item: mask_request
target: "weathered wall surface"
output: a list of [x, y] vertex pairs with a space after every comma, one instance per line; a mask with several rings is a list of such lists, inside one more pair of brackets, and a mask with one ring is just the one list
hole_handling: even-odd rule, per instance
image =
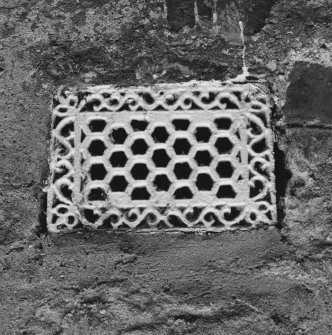
[[[331, 177], [332, 163], [332, 26], [332, 4], [330, 0], [290, 0], [268, 1], [252, 0], [198, 1], [196, 13], [193, 1], [131, 0], [50, 0], [0, 0], [0, 276], [0, 334], [240, 334], [332, 334], [332, 265], [331, 261], [332, 231]], [[152, 235], [104, 233], [79, 233], [68, 235], [47, 235], [44, 226], [43, 190], [48, 173], [48, 145], [51, 96], [60, 85], [82, 87], [98, 84], [132, 85], [146, 83], [184, 81], [195, 79], [225, 79], [240, 73], [242, 65], [241, 44], [238, 25], [240, 18], [246, 26], [247, 62], [252, 72], [265, 75], [278, 106], [275, 122], [275, 149], [279, 220], [276, 228], [246, 232], [225, 233], [217, 235], [167, 234]]]

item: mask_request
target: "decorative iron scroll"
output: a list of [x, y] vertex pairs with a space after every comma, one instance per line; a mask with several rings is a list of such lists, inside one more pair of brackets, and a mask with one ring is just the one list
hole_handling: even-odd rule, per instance
[[87, 227], [119, 229], [123, 228], [220, 231], [227, 230], [255, 228], [275, 223], [276, 210], [275, 206], [273, 146], [270, 125], [270, 109], [268, 96], [253, 83], [190, 82], [185, 84], [167, 84], [150, 87], [118, 88], [101, 86], [78, 92], [62, 89], [54, 100], [52, 116], [52, 130], [50, 167], [51, 173], [48, 194], [48, 229], [53, 232]]

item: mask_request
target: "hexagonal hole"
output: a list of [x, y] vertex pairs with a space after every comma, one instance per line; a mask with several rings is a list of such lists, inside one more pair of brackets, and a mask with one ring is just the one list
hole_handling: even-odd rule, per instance
[[141, 163], [136, 163], [131, 170], [131, 173], [134, 179], [139, 180], [145, 180], [149, 173], [150, 172], [146, 165], [147, 164]]
[[214, 182], [210, 175], [205, 173], [203, 173], [198, 175], [196, 181], [196, 185], [199, 191], [210, 191], [213, 187]]
[[107, 195], [104, 189], [102, 188], [95, 188], [91, 189], [88, 196], [88, 200], [91, 201], [105, 201], [107, 199]]
[[127, 156], [126, 156], [125, 152], [121, 151], [116, 151], [118, 152], [113, 152], [110, 157], [110, 162], [113, 167], [124, 167], [126, 164], [128, 160]]
[[190, 121], [186, 119], [175, 119], [172, 121], [173, 127], [174, 125], [175, 130], [180, 131], [184, 131], [188, 129], [190, 124]]
[[159, 126], [161, 127], [156, 127], [153, 131], [151, 135], [152, 135], [152, 137], [156, 143], [165, 143], [169, 137], [169, 133], [167, 131], [165, 127], [163, 127]]
[[136, 132], [140, 131], [144, 131], [147, 127], [148, 126], [148, 122], [144, 120], [132, 120], [131, 123], [131, 125], [134, 131]]
[[123, 128], [119, 128], [117, 129], [113, 129], [110, 134], [110, 139], [112, 143], [117, 144], [123, 144], [125, 141], [128, 135], [125, 129]]
[[192, 171], [192, 170], [190, 166], [187, 162], [183, 162], [185, 163], [176, 163], [174, 168], [174, 172], [176, 176], [177, 179], [189, 179], [190, 175]]
[[95, 119], [91, 121], [90, 120], [89, 127], [92, 132], [102, 132], [104, 129], [106, 125], [106, 121], [103, 119]]
[[170, 158], [165, 149], [158, 149], [153, 152], [152, 159], [156, 167], [166, 167], [170, 161]]
[[153, 183], [157, 191], [168, 191], [169, 187], [170, 187], [171, 183], [167, 175], [157, 175], [154, 180]]
[[228, 118], [225, 117], [221, 117], [214, 120], [214, 121], [218, 129], [223, 130], [227, 130], [231, 127], [232, 123], [232, 120]]
[[232, 199], [236, 198], [236, 193], [231, 185], [221, 185], [217, 193], [217, 197], [220, 198], [232, 198]]
[[102, 141], [98, 139], [97, 140], [93, 140], [90, 144], [88, 149], [91, 155], [94, 156], [102, 156], [106, 148], [105, 143]]
[[90, 174], [91, 180], [103, 180], [105, 177], [107, 173], [107, 172], [103, 164], [92, 164], [90, 168]]
[[126, 189], [128, 185], [128, 183], [125, 177], [126, 176], [114, 176], [111, 181], [110, 183], [110, 187], [113, 193], [114, 192], [124, 192]]
[[197, 142], [204, 142], [204, 143], [208, 142], [210, 138], [212, 133], [210, 129], [207, 127], [197, 127], [195, 133], [195, 135]]
[[193, 194], [189, 187], [182, 187], [178, 189], [174, 192], [174, 198], [177, 199], [191, 199], [193, 198]]
[[233, 147], [233, 143], [231, 142], [229, 138], [225, 137], [221, 137], [217, 139], [215, 143], [215, 147], [216, 147], [220, 155], [221, 154], [226, 154], [230, 153]]
[[173, 147], [177, 155], [187, 155], [189, 152], [191, 148], [191, 144], [189, 143], [188, 139], [184, 138], [179, 138], [175, 140]]
[[150, 194], [146, 188], [147, 187], [138, 187], [140, 188], [135, 188], [132, 192], [131, 196], [132, 200], [149, 200], [150, 198]]
[[148, 146], [144, 139], [136, 139], [133, 144], [132, 143], [131, 149], [134, 155], [143, 155], [147, 152], [148, 148]]
[[209, 166], [212, 160], [212, 157], [209, 151], [205, 150], [203, 152], [203, 150], [201, 151], [197, 151], [194, 158], [199, 166]]
[[223, 178], [230, 178], [232, 175], [234, 171], [234, 168], [231, 162], [227, 161], [222, 161], [218, 163], [216, 170], [220, 177]]

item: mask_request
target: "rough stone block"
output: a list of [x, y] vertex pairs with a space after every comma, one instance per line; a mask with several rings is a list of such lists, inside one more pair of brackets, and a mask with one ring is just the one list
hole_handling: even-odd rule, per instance
[[167, 15], [168, 21], [170, 28], [177, 31], [183, 27], [188, 26], [193, 27], [195, 24], [195, 9], [194, 11], [195, 1], [193, 0], [185, 0], [180, 2], [176, 0], [167, 0]]
[[306, 62], [297, 62], [289, 77], [290, 83], [286, 96], [286, 103], [284, 109], [287, 123], [292, 124], [323, 124], [332, 125], [332, 67], [326, 67], [319, 64], [315, 64]]
[[310, 243], [327, 245], [332, 243], [332, 205], [331, 201], [332, 185], [332, 163], [331, 159], [332, 155], [332, 130], [302, 129], [288, 130], [288, 143], [287, 155], [288, 167], [293, 175], [289, 183], [286, 198], [286, 212], [285, 223], [288, 228], [293, 241], [296, 244]]

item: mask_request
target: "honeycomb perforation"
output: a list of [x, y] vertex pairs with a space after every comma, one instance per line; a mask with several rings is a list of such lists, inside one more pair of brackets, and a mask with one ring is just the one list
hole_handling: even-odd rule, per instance
[[117, 89], [105, 86], [93, 88], [80, 94], [64, 90], [56, 97], [52, 116], [53, 122], [50, 165], [51, 173], [48, 195], [48, 227], [50, 231], [68, 230], [83, 226], [119, 229], [123, 228], [162, 229], [200, 229], [214, 231], [254, 228], [275, 223], [275, 203], [272, 146], [269, 99], [257, 86], [249, 84], [196, 82], [187, 84], [163, 85], [152, 87]]

